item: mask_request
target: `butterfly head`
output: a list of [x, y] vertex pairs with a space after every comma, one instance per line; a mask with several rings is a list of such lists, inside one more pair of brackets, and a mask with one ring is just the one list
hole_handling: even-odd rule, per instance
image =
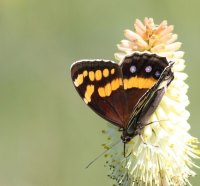
[[133, 128], [131, 131], [126, 129], [123, 130], [121, 138], [123, 143], [129, 143], [127, 142], [131, 141], [131, 139], [139, 134], [140, 134], [141, 130], [138, 126], [137, 128]]
[[129, 142], [132, 138], [129, 136], [122, 135], [121, 138], [123, 143], [125, 143], [125, 144]]

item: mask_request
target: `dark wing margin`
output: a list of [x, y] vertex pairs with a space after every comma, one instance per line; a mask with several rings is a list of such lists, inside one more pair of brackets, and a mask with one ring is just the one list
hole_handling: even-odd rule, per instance
[[126, 112], [125, 105], [125, 101], [124, 92], [122, 84], [122, 77], [121, 70], [118, 64], [114, 62], [106, 60], [84, 60], [73, 63], [71, 67], [71, 75], [73, 83], [76, 89], [80, 96], [89, 107], [99, 115], [106, 120], [121, 128], [125, 127], [124, 126], [124, 113]]

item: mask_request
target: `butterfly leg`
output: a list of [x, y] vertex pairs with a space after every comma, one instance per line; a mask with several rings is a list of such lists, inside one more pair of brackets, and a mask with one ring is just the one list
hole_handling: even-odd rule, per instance
[[141, 129], [141, 130], [146, 126], [150, 125], [157, 122], [168, 121], [166, 120], [157, 120], [159, 121], [154, 121], [144, 124], [142, 124]]
[[154, 145], [146, 142], [143, 137], [141, 133], [139, 135], [144, 145], [145, 143], [146, 146], [150, 146], [158, 148], [160, 147], [158, 145]]
[[142, 141], [146, 146], [147, 144], [144, 139], [141, 133], [139, 135]]

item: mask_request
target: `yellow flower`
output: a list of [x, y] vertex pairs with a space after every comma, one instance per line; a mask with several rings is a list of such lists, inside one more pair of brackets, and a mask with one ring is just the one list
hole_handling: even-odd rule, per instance
[[[106, 156], [106, 163], [110, 169], [110, 177], [117, 181], [118, 185], [131, 186], [135, 185], [144, 186], [181, 186], [189, 184], [190, 186], [189, 177], [195, 175], [195, 173], [192, 169], [192, 167], [199, 167], [191, 160], [194, 158], [199, 158], [200, 152], [196, 144], [199, 143], [197, 139], [189, 134], [190, 125], [187, 121], [190, 115], [189, 111], [185, 108], [188, 106], [189, 102], [187, 94], [188, 86], [185, 81], [188, 76], [183, 71], [185, 67], [185, 61], [183, 58], [184, 52], [179, 50], [181, 43], [176, 41], [177, 39], [177, 35], [172, 33], [174, 26], [167, 26], [167, 21], [163, 21], [158, 25], [154, 24], [153, 18], [145, 18], [143, 23], [137, 19], [134, 25], [134, 31], [129, 30], [125, 30], [125, 36], [128, 40], [122, 40], [118, 46], [119, 52], [114, 55], [120, 62], [124, 57], [126, 55], [135, 52], [144, 52], [153, 53], [167, 58], [167, 60], [175, 62], [172, 69], [175, 77], [174, 79], [168, 88], [160, 104], [149, 120], [152, 124], [145, 127], [142, 132], [142, 138], [139, 136], [134, 137], [126, 146], [127, 154], [128, 156], [124, 159], [122, 145], [117, 145], [109, 150]], [[108, 135], [109, 143], [108, 145], [104, 145], [105, 148], [110, 148], [111, 144], [119, 140], [120, 135], [114, 126], [109, 126], [105, 133]]]

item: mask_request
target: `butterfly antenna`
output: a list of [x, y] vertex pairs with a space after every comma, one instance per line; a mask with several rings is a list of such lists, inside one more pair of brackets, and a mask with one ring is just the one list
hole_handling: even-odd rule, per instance
[[110, 150], [119, 144], [120, 144], [121, 140], [121, 139], [115, 143], [109, 148], [107, 149], [99, 155], [88, 164], [85, 168], [86, 169], [90, 167], [94, 162], [100, 158]]
[[124, 157], [126, 157], [126, 143], [124, 143]]
[[124, 151], [125, 165], [126, 170], [127, 169], [126, 172], [126, 176], [127, 182], [129, 180], [128, 171], [128, 170], [126, 167], [128, 162], [127, 158], [129, 157], [131, 153], [127, 156], [126, 155], [126, 143], [124, 143]]

